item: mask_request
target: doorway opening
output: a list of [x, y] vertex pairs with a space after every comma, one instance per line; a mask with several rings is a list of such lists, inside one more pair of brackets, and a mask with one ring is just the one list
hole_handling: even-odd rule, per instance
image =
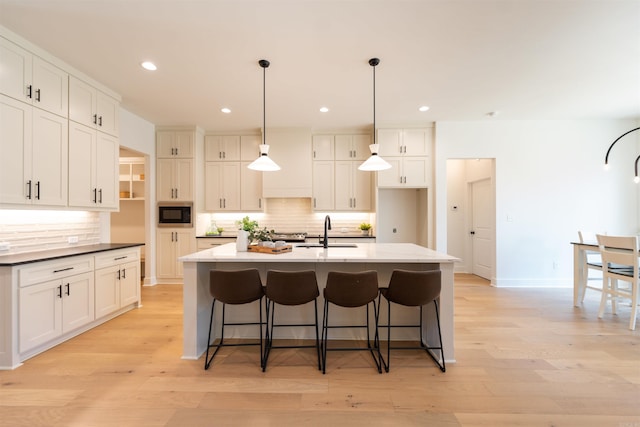
[[460, 258], [462, 262], [456, 263], [455, 272], [473, 274], [494, 282], [496, 274], [496, 234], [495, 159], [491, 158], [475, 159], [447, 159], [447, 253]]

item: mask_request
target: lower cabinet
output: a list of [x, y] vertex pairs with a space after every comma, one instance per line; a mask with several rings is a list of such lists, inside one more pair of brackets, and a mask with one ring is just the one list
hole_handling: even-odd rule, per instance
[[156, 257], [157, 267], [156, 275], [158, 279], [182, 279], [183, 275], [183, 268], [182, 263], [178, 261], [179, 257], [195, 252], [196, 241], [193, 229], [167, 228], [165, 229], [158, 229], [156, 243], [157, 253]]
[[24, 287], [19, 289], [19, 320], [20, 324], [19, 343], [19, 351], [23, 352], [54, 339], [64, 334], [87, 324], [94, 320], [94, 274], [90, 272]]
[[103, 268], [96, 269], [95, 276], [95, 303], [96, 319], [110, 314], [119, 309], [139, 300], [140, 288], [140, 284], [139, 279], [140, 275], [138, 262], [131, 262], [124, 264], [118, 264]]

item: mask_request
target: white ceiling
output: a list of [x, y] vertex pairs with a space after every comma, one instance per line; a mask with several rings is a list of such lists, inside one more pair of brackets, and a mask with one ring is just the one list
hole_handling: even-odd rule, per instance
[[[25, 38], [122, 95], [124, 108], [158, 125], [198, 125], [208, 131], [256, 130], [262, 126], [262, 71], [257, 60], [264, 58], [272, 62], [266, 73], [267, 127], [310, 127], [315, 130], [371, 127], [373, 102], [371, 56], [382, 60], [376, 70], [376, 124], [412, 124], [455, 120], [640, 118], [640, 0], [631, 0], [233, 0], [0, 0], [0, 24]], [[159, 69], [151, 74], [139, 66], [143, 60], [154, 60]], [[223, 105], [233, 109], [231, 115], [219, 112]], [[427, 113], [417, 112], [420, 105], [431, 106]], [[320, 114], [320, 106], [330, 107], [330, 113]], [[492, 119], [485, 114], [493, 110], [500, 113]]]

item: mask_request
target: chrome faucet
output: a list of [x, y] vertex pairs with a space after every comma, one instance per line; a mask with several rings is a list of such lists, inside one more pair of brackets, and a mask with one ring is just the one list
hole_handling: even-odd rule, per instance
[[331, 221], [329, 215], [325, 215], [324, 226], [324, 235], [323, 246], [324, 248], [328, 248], [328, 230], [331, 230]]

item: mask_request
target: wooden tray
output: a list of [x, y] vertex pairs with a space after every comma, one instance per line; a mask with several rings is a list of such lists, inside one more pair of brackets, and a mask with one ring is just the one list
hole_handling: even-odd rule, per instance
[[287, 245], [274, 248], [267, 247], [255, 245], [251, 245], [247, 248], [249, 252], [254, 252], [272, 254], [280, 254], [290, 252], [292, 251], [292, 245]]

